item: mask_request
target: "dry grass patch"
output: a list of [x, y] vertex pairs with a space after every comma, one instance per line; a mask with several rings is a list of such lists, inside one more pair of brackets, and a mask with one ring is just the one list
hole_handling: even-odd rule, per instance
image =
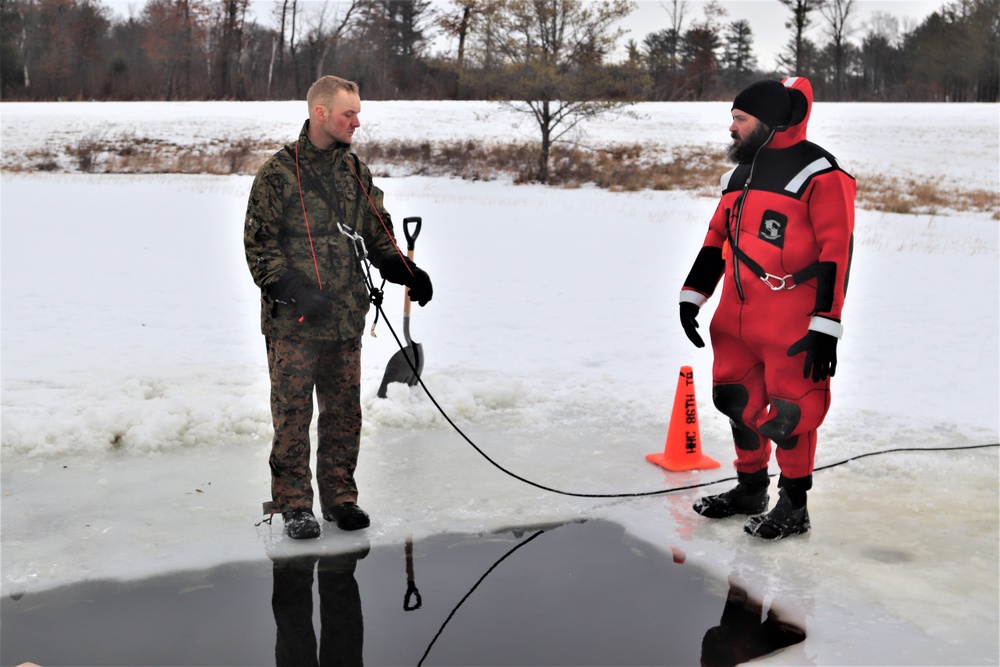
[[4, 170], [25, 172], [36, 171], [57, 171], [107, 174], [154, 174], [158, 173], [209, 174], [239, 174], [254, 173], [274, 150], [274, 143], [244, 139], [232, 141], [215, 140], [206, 144], [193, 146], [128, 134], [112, 135], [98, 133], [86, 136], [67, 146], [60, 154], [52, 149], [29, 151], [21, 155], [4, 154]]
[[[280, 142], [251, 139], [218, 139], [192, 146], [128, 134], [110, 135], [98, 133], [84, 137], [60, 151], [49, 147], [20, 154], [3, 153], [3, 169], [10, 171], [29, 171], [108, 173], [252, 174], [281, 146]], [[649, 190], [682, 190], [708, 196], [717, 195], [719, 178], [730, 167], [722, 147], [621, 145], [595, 148], [560, 143], [551, 148], [548, 184], [571, 189], [587, 185], [618, 192]], [[502, 143], [467, 140], [446, 142], [392, 140], [384, 142], [370, 141], [358, 146], [359, 155], [381, 176], [420, 175], [453, 177], [476, 181], [509, 178], [519, 184], [539, 181], [538, 143]], [[859, 176], [858, 206], [873, 210], [907, 214], [937, 214], [943, 212], [986, 212], [1000, 220], [1000, 195], [995, 191], [959, 189], [917, 177], [893, 177], [880, 174]]]
[[[574, 188], [589, 184], [613, 191], [636, 191], [650, 189], [714, 190], [720, 176], [726, 169], [724, 151], [692, 147], [677, 148], [671, 155], [636, 144], [593, 149], [567, 144], [556, 144], [550, 151], [548, 184], [561, 187]], [[375, 165], [385, 175], [392, 168], [404, 170], [407, 175], [443, 175], [472, 180], [490, 180], [501, 177], [511, 178], [517, 183], [537, 182], [539, 178], [539, 150], [537, 144], [527, 143], [499, 144], [466, 141], [433, 144], [426, 142], [368, 142], [358, 150], [368, 164]]]
[[686, 190], [701, 191], [716, 184], [720, 175], [728, 168], [724, 162], [724, 152], [688, 147], [677, 148], [670, 156], [637, 144], [594, 151], [560, 146], [553, 151], [553, 165], [550, 172], [552, 183], [568, 187], [578, 187], [591, 183], [602, 189], [623, 192], [646, 190]]
[[4, 169], [10, 169], [13, 171], [32, 171], [53, 172], [61, 170], [57, 153], [48, 149], [42, 149], [40, 150], [27, 152], [24, 157], [25, 162], [20, 165], [15, 165], [11, 167], [4, 165]]
[[389, 173], [390, 168], [402, 170], [408, 175], [448, 176], [472, 180], [492, 180], [499, 177], [511, 176], [518, 182], [530, 180], [527, 175], [534, 172], [538, 154], [533, 146], [525, 144], [506, 144], [486, 143], [469, 140], [436, 143], [393, 140], [386, 142], [366, 142], [358, 148], [359, 156], [383, 174]]
[[963, 190], [956, 188], [947, 188], [926, 179], [914, 177], [900, 177], [867, 174], [858, 176], [858, 189], [857, 202], [862, 207], [880, 211], [905, 214], [937, 214], [949, 211], [971, 211], [992, 213], [993, 219], [1000, 219], [1000, 194], [981, 189]]

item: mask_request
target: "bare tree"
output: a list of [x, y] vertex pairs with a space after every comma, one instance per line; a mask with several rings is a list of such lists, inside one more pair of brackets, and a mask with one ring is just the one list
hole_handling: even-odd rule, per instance
[[18, 51], [21, 56], [23, 64], [23, 84], [26, 90], [31, 90], [31, 79], [29, 69], [29, 63], [27, 29], [27, 23], [23, 6], [19, 6], [18, 13], [20, 21], [20, 29], [18, 37]]
[[507, 0], [477, 0], [475, 9], [471, 16], [469, 31], [466, 38], [463, 70], [467, 72], [475, 68], [476, 76], [466, 76], [463, 85], [467, 96], [473, 95], [480, 98], [489, 99], [493, 97], [493, 88], [500, 78], [498, 71], [505, 58], [500, 52], [500, 46], [504, 39], [501, 19], [506, 10]]
[[855, 0], [827, 0], [819, 6], [819, 10], [826, 22], [830, 37], [834, 68], [834, 77], [835, 99], [839, 100], [843, 99], [846, 87], [847, 51], [847, 40], [853, 31], [851, 24], [852, 14], [855, 7]]
[[[316, 33], [322, 41], [323, 47], [316, 64], [315, 79], [323, 76], [326, 63], [330, 53], [334, 49], [341, 38], [348, 30], [352, 26], [356, 13], [367, 4], [366, 0], [350, 0], [342, 13], [338, 10], [341, 3], [334, 3], [334, 7], [331, 11], [329, 1], [324, 3], [317, 17], [317, 22], [315, 28]], [[327, 29], [327, 23], [333, 24], [331, 28]]]
[[627, 102], [599, 100], [597, 96], [605, 93], [615, 85], [602, 61], [625, 32], [618, 25], [635, 7], [629, 0], [501, 0], [497, 16], [498, 53], [502, 56], [504, 64], [501, 74], [505, 79], [505, 89], [519, 91], [505, 101], [509, 108], [531, 116], [537, 124], [541, 135], [537, 180], [544, 183], [549, 179], [548, 163], [551, 146], [577, 127], [584, 120], [623, 109]]
[[167, 100], [178, 98], [203, 98], [207, 92], [208, 30], [209, 9], [203, 0], [150, 0], [143, 9], [142, 19], [145, 29], [143, 48], [146, 55], [161, 70], [157, 73], [162, 84], [161, 95]]
[[216, 30], [218, 43], [216, 60], [214, 69], [217, 83], [216, 94], [219, 98], [245, 98], [242, 88], [241, 69], [246, 46], [244, 29], [249, 0], [223, 0], [216, 9], [219, 13]]
[[445, 35], [458, 38], [455, 77], [454, 96], [457, 100], [460, 96], [465, 63], [465, 56], [466, 42], [473, 24], [473, 20], [480, 4], [479, 0], [453, 0], [454, 8], [439, 15], [438, 24]]
[[[285, 39], [291, 19], [289, 12], [294, 16], [294, 9], [296, 0], [279, 0], [272, 11], [272, 15], [278, 25], [272, 37], [271, 57], [269, 62], [266, 89], [266, 97], [271, 98], [275, 66], [280, 74], [284, 72]], [[294, 27], [291, 33], [294, 37]]]
[[893, 69], [894, 61], [898, 60], [898, 49], [900, 42], [899, 20], [884, 12], [874, 12], [862, 41], [861, 59], [864, 96], [880, 100], [888, 99], [888, 87], [893, 81]]
[[670, 20], [670, 25], [669, 29], [675, 38], [668, 43], [669, 52], [666, 54], [669, 62], [669, 73], [672, 79], [676, 77], [679, 60], [680, 36], [684, 34], [684, 18], [689, 8], [687, 0], [670, 0], [669, 5], [662, 1], [660, 3], [667, 13]]

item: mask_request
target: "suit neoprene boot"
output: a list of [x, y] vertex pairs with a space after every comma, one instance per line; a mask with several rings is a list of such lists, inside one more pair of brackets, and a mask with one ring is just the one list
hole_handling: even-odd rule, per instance
[[782, 475], [779, 480], [779, 498], [774, 508], [765, 515], [751, 517], [745, 524], [744, 529], [748, 534], [765, 539], [776, 540], [808, 532], [811, 527], [806, 502], [806, 495], [812, 484], [812, 475], [801, 478], [787, 478]]
[[708, 518], [724, 518], [736, 515], [754, 515], [766, 512], [769, 500], [769, 496], [767, 492], [769, 481], [767, 468], [753, 473], [738, 473], [738, 485], [730, 490], [721, 494], [703, 497], [693, 504], [694, 511]]

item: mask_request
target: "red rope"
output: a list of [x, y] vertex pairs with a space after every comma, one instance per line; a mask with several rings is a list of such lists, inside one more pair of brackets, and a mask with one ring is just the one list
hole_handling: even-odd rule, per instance
[[314, 247], [304, 199], [304, 195], [301, 180], [299, 161], [298, 143], [296, 141], [295, 154], [296, 170], [297, 180], [301, 204], [308, 238], [317, 279], [318, 286], [321, 291], [323, 290], [317, 256]]
[[404, 265], [412, 276], [414, 275], [409, 263], [405, 261], [404, 255], [398, 246], [393, 235], [388, 228], [386, 223], [380, 214], [371, 197], [354, 167], [352, 161], [348, 158], [347, 163], [353, 174], [358, 182], [361, 189], [364, 193], [371, 208], [380, 222], [397, 253], [403, 261]]
[[[369, 204], [381, 224], [397, 253], [403, 261], [404, 266], [413, 277], [413, 272], [405, 258], [394, 237], [373, 201], [350, 159], [346, 159], [347, 164], [355, 177]], [[317, 256], [314, 247], [305, 204], [300, 172], [298, 142], [296, 143], [295, 152], [297, 183], [308, 237], [319, 289], [323, 290]]]

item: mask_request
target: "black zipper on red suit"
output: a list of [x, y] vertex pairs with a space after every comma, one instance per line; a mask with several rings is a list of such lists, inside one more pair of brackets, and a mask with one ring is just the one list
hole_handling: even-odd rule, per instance
[[[742, 214], [753, 178], [756, 160], [759, 155], [761, 150], [768, 145], [775, 135], [774, 129], [768, 138], [757, 152], [751, 164], [750, 172], [744, 185], [743, 191], [736, 201], [734, 207], [735, 219], [732, 238], [730, 242], [734, 248], [738, 247], [738, 242], [740, 230]], [[746, 301], [739, 272], [740, 268], [739, 260], [735, 251], [733, 254], [733, 270], [734, 280], [738, 295], [742, 303]]]

